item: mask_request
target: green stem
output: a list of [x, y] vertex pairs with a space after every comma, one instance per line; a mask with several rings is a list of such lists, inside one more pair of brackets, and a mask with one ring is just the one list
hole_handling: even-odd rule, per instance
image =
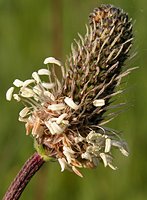
[[18, 200], [26, 186], [29, 182], [33, 176], [40, 168], [44, 163], [45, 162], [43, 158], [36, 152], [26, 161], [26, 162], [9, 187], [2, 200]]

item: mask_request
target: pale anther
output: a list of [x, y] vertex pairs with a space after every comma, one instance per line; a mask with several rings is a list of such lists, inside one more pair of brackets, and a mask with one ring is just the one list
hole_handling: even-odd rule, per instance
[[40, 78], [37, 72], [33, 72], [32, 75], [32, 76], [37, 83], [37, 84], [41, 82]]
[[6, 95], [6, 100], [11, 101], [14, 89], [14, 87], [11, 87], [7, 90]]
[[38, 74], [41, 75], [50, 75], [50, 71], [47, 69], [40, 69], [39, 71], [38, 69]]
[[98, 99], [93, 101], [93, 105], [96, 107], [100, 107], [105, 105], [105, 100], [103, 99]]
[[58, 161], [61, 167], [61, 172], [63, 172], [66, 166], [66, 160], [63, 158], [59, 158]]
[[30, 110], [28, 107], [23, 108], [19, 113], [19, 116], [23, 118], [23, 117], [27, 117], [26, 116]]
[[59, 66], [61, 66], [61, 62], [53, 57], [49, 57], [44, 60], [44, 64], [51, 64], [49, 63], [54, 64], [55, 64]]
[[52, 104], [48, 106], [48, 109], [54, 111], [63, 110], [65, 108], [65, 104], [61, 103], [57, 104]]
[[71, 99], [73, 98], [65, 97], [64, 102], [71, 108], [75, 110], [76, 110], [80, 107]]
[[23, 81], [19, 80], [20, 79], [15, 79], [13, 83], [14, 86], [18, 87], [22, 87], [23, 85]]
[[105, 143], [105, 153], [108, 153], [110, 151], [111, 147], [111, 139], [110, 138], [106, 138]]

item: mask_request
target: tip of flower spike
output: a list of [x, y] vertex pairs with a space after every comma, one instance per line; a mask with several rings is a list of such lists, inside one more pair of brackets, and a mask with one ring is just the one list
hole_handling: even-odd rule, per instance
[[49, 57], [44, 60], [44, 64], [55, 64], [59, 66], [61, 66], [61, 62], [53, 57]]

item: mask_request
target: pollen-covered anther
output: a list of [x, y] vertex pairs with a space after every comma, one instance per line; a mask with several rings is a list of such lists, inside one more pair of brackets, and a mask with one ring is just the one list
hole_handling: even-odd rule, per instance
[[19, 113], [19, 116], [22, 118], [26, 117], [26, 116], [30, 110], [28, 107], [23, 108]]
[[7, 90], [6, 95], [6, 100], [11, 101], [13, 95], [14, 89], [14, 87], [11, 87]]
[[91, 157], [90, 153], [86, 152], [84, 153], [82, 153], [81, 157], [82, 159], [86, 159], [90, 161], [92, 161], [92, 157]]
[[51, 74], [49, 70], [47, 69], [39, 69], [38, 71], [38, 75], [45, 75], [49, 76]]
[[[63, 122], [66, 121], [64, 119], [69, 115], [66, 113], [64, 113], [62, 114], [56, 119], [56, 123], [59, 124]], [[65, 121], [63, 121], [63, 120], [64, 120]]]
[[48, 106], [48, 109], [53, 111], [57, 111], [62, 110], [65, 108], [65, 104], [61, 103], [57, 104], [52, 104]]
[[27, 98], [33, 97], [34, 95], [34, 91], [31, 89], [27, 87], [21, 87], [20, 92], [21, 96]]
[[33, 79], [35, 80], [37, 84], [41, 82], [41, 80], [37, 72], [33, 72], [32, 75]]
[[44, 60], [44, 64], [55, 64], [59, 66], [61, 66], [61, 62], [53, 57], [49, 57]]
[[63, 172], [65, 170], [67, 163], [65, 159], [66, 158], [58, 158], [58, 161], [61, 167], [61, 172]]
[[31, 84], [35, 82], [35, 80], [33, 79], [29, 79], [25, 81], [24, 81], [22, 85], [22, 87], [26, 87]]
[[100, 107], [105, 105], [105, 100], [103, 99], [98, 99], [93, 101], [93, 105], [96, 107]]
[[118, 141], [114, 140], [112, 140], [111, 143], [112, 146], [117, 147], [118, 147], [121, 152], [124, 156], [128, 156], [129, 154], [129, 153], [127, 149], [126, 144], [123, 142]]
[[18, 87], [22, 87], [23, 85], [23, 81], [19, 80], [20, 79], [15, 79], [13, 83], [14, 86]]
[[103, 161], [105, 167], [108, 165], [107, 158], [105, 153], [100, 153], [100, 156]]
[[106, 138], [105, 143], [105, 153], [108, 153], [111, 149], [111, 139], [110, 138]]
[[50, 133], [54, 135], [55, 134], [59, 134], [64, 132], [65, 127], [62, 127], [55, 122], [53, 122], [50, 120], [46, 121], [45, 120], [45, 125], [46, 125], [50, 132]]
[[64, 102], [71, 108], [75, 110], [77, 110], [79, 107], [73, 100], [72, 98], [66, 97], [65, 96]]
[[21, 99], [19, 95], [17, 94], [13, 94], [13, 98], [17, 101], [19, 102]]
[[45, 89], [51, 89], [55, 87], [55, 83], [47, 83], [43, 82], [42, 85]]
[[63, 146], [63, 154], [64, 154], [66, 158], [68, 163], [70, 164], [72, 160], [73, 156], [75, 152], [70, 148], [66, 146]]

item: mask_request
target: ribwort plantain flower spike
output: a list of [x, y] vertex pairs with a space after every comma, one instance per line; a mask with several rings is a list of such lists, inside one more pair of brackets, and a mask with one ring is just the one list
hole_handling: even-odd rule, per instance
[[[64, 68], [61, 62], [52, 57], [46, 58], [44, 63], [48, 67], [32, 73], [32, 78], [25, 81], [16, 79], [13, 83], [14, 87], [12, 87], [7, 91], [6, 98], [10, 101], [13, 97], [17, 102], [22, 102], [26, 106], [19, 112], [19, 121], [25, 122], [26, 132], [27, 135], [32, 135], [35, 141], [36, 150], [47, 160], [47, 158], [57, 160], [61, 167], [61, 171], [68, 169], [73, 172], [82, 177], [79, 168], [92, 168], [97, 167], [100, 162], [109, 167], [115, 170], [116, 168], [113, 163], [112, 149], [118, 148], [123, 155], [128, 156], [127, 144], [120, 137], [116, 132], [102, 126], [115, 117], [116, 112], [111, 115], [107, 115], [105, 111], [110, 110], [111, 98], [123, 91], [116, 89], [120, 83], [122, 78], [130, 73], [131, 69], [127, 70], [124, 69], [124, 63], [129, 55], [128, 53], [132, 45], [132, 24], [126, 13], [122, 10], [111, 5], [102, 5], [91, 13], [89, 17], [89, 25], [86, 25], [86, 34], [83, 38], [79, 33], [79, 40], [75, 40], [75, 44], [71, 46], [71, 53], [67, 60]], [[56, 65], [62, 73], [62, 81], [58, 79], [53, 66]]]

